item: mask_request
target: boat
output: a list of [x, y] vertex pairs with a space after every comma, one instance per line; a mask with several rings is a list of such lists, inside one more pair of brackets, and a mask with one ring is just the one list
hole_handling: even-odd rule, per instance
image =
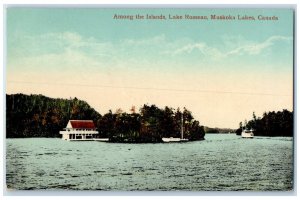
[[162, 141], [166, 143], [173, 142], [180, 142], [181, 138], [176, 138], [171, 137], [167, 138], [162, 138]]
[[243, 130], [241, 134], [242, 138], [253, 138], [254, 136], [253, 129], [248, 130], [246, 129], [244, 130]]
[[186, 138], [183, 138], [183, 114], [181, 114], [181, 138], [175, 138], [171, 137], [167, 138], [162, 138], [162, 141], [166, 143], [175, 142], [187, 142], [190, 140]]
[[109, 140], [109, 138], [93, 138], [94, 141], [101, 142], [108, 142]]

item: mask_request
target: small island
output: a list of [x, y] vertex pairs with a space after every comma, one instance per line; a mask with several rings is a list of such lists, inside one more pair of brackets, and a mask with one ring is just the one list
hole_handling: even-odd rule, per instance
[[131, 108], [130, 113], [126, 113], [121, 109], [117, 109], [114, 113], [110, 110], [107, 114], [101, 115], [86, 102], [76, 98], [72, 99], [55, 99], [40, 95], [11, 94], [13, 95], [6, 95], [6, 138], [13, 138], [40, 137], [62, 137], [58, 132], [65, 128], [70, 119], [83, 120], [89, 119], [93, 121], [101, 138], [109, 138], [110, 142], [150, 143], [161, 142], [163, 137], [180, 137], [182, 128], [184, 131], [184, 137], [190, 141], [203, 140], [205, 135], [204, 128], [192, 115], [191, 111], [185, 108], [181, 112], [179, 108], [175, 109], [167, 106], [163, 109], [159, 108], [155, 105], [143, 105], [138, 112], [134, 106]]

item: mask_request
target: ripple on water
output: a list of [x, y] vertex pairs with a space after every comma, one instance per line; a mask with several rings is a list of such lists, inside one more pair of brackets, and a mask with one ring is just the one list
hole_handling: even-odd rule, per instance
[[48, 189], [53, 190], [134, 190], [154, 190], [171, 191], [175, 190], [194, 191], [272, 191], [278, 190], [291, 191], [293, 184], [293, 140], [289, 138], [261, 138], [245, 141], [234, 135], [219, 135], [207, 135], [205, 141], [182, 144], [137, 144], [83, 143], [74, 143], [62, 141], [58, 139], [26, 139], [26, 143], [21, 139], [17, 140], [11, 139], [7, 140], [6, 180], [8, 188], [22, 190]]
[[101, 170], [98, 170], [94, 171], [94, 173], [105, 173], [107, 171]]
[[121, 173], [121, 175], [133, 175], [133, 173], [129, 172], [125, 172], [127, 173]]

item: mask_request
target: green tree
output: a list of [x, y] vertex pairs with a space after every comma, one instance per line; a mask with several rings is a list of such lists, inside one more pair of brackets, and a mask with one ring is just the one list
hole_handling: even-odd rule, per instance
[[284, 111], [273, 112], [275, 111], [269, 112], [264, 112], [263, 117], [261, 118], [257, 118], [253, 112], [253, 119], [247, 122], [246, 127], [254, 130], [254, 134], [258, 136], [270, 136], [268, 137], [277, 136], [293, 136], [293, 112], [291, 112], [287, 110], [282, 110]]

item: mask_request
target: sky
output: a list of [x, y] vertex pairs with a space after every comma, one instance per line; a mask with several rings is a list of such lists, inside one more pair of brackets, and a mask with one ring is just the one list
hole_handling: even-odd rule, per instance
[[[140, 107], [144, 104], [154, 104], [161, 108], [168, 106], [175, 108], [188, 108], [196, 119], [203, 125], [211, 127], [238, 128], [239, 122], [251, 119], [254, 111], [258, 117], [267, 111], [293, 110], [293, 10], [289, 9], [162, 9], [119, 9], [97, 8], [34, 8], [8, 7], [6, 13], [6, 93], [42, 94], [54, 98], [78, 98], [87, 102], [101, 114], [105, 114], [110, 108], [113, 112], [120, 108], [127, 113], [132, 106]], [[139, 19], [114, 19], [115, 15], [138, 15], [165, 15], [167, 20]], [[253, 16], [256, 20], [210, 20], [211, 15], [238, 17]], [[208, 16], [208, 20], [169, 19], [169, 15]], [[279, 20], [258, 20], [258, 15], [271, 17], [275, 16]]]

